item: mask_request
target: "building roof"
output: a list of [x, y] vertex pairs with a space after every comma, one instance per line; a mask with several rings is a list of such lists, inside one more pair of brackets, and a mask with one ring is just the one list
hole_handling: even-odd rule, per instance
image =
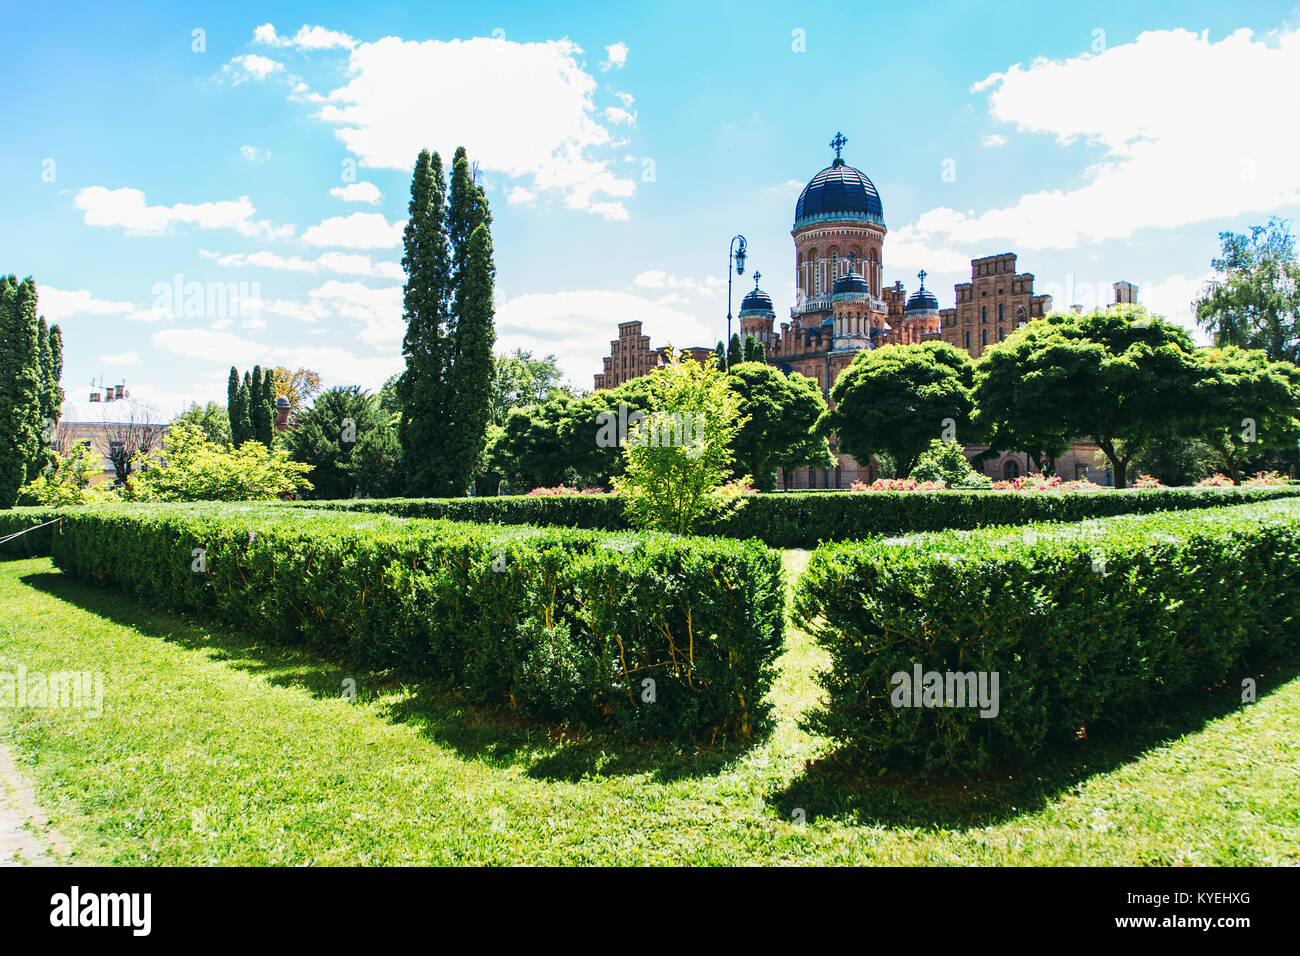
[[794, 228], [822, 219], [866, 219], [883, 225], [883, 207], [876, 187], [865, 174], [837, 158], [831, 165], [817, 173], [800, 194], [796, 204]]
[[774, 308], [772, 300], [769, 295], [756, 287], [744, 296], [740, 305], [740, 315], [743, 316], [748, 312], [774, 313]]
[[905, 313], [926, 312], [936, 312], [940, 309], [937, 297], [931, 292], [923, 287], [908, 298], [905, 307]]
[[62, 405], [60, 424], [98, 425], [113, 424], [166, 425], [168, 418], [153, 406], [124, 398], [110, 402], [66, 401]]

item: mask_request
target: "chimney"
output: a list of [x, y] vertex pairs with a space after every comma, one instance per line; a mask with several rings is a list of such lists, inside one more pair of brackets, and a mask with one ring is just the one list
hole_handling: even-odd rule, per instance
[[290, 402], [286, 396], [279, 396], [276, 401], [276, 405], [275, 426], [278, 431], [285, 431], [289, 427], [288, 423], [290, 411]]
[[114, 391], [112, 387], [105, 387], [105, 396], [104, 401], [108, 402], [112, 402], [114, 399]]
[[92, 390], [89, 395], [89, 401], [93, 403], [98, 403], [102, 400], [98, 390]]
[[120, 400], [124, 398], [124, 385], [120, 384], [115, 387], [115, 400]]

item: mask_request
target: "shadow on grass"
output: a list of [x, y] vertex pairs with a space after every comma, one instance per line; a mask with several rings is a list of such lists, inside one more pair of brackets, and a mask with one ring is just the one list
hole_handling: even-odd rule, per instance
[[329, 657], [308, 646], [277, 643], [258, 635], [247, 635], [176, 612], [150, 608], [120, 589], [86, 584], [54, 571], [23, 575], [22, 583], [116, 623], [187, 648], [206, 650], [208, 658], [262, 677], [276, 686], [298, 688], [321, 700], [341, 697], [345, 679], [355, 680], [356, 701], [366, 703], [396, 692], [401, 698], [383, 710], [389, 720], [418, 727], [419, 732], [463, 757], [506, 766], [523, 766], [529, 778], [571, 781], [589, 777], [647, 774], [659, 782], [716, 774], [748, 750], [737, 745], [704, 747], [635, 739], [609, 731], [549, 726], [522, 719], [505, 707], [485, 706], [464, 694], [429, 682], [412, 682], [391, 671], [368, 671]]
[[[977, 779], [927, 778], [901, 771], [878, 773], [860, 768], [846, 751], [835, 751], [808, 765], [787, 787], [769, 795], [769, 803], [787, 820], [798, 807], [809, 817], [836, 817], [859, 824], [963, 830], [995, 825], [1021, 814], [1035, 812], [1084, 785], [1090, 778], [1112, 772], [1149, 751], [1204, 729], [1210, 723], [1238, 711], [1243, 706], [1240, 686], [1224, 684], [1197, 695], [1195, 701], [1168, 704], [1162, 712], [1126, 726], [1095, 729], [1086, 740], [1074, 742], [1035, 765], [1002, 768]], [[1299, 655], [1252, 665], [1242, 672], [1256, 677], [1258, 699], [1300, 675]]]

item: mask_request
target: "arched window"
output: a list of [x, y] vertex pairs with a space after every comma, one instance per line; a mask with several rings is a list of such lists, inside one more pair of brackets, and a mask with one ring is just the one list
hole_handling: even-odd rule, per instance
[[1020, 471], [1018, 463], [1014, 460], [1009, 460], [1005, 462], [1003, 470], [1005, 480], [1012, 481], [1019, 477]]
[[971, 346], [971, 335], [970, 331], [966, 331], [965, 336], [965, 347], [969, 350]]
[[1004, 341], [1005, 339], [1005, 329], [999, 326], [998, 333], [998, 338], [999, 342]]
[[984, 329], [982, 332], [982, 345], [987, 347], [988, 341], [988, 330]]
[[998, 321], [1001, 322], [1004, 320], [1004, 305], [999, 303], [998, 308]]
[[981, 306], [981, 318], [982, 322], [987, 322], [987, 306]]

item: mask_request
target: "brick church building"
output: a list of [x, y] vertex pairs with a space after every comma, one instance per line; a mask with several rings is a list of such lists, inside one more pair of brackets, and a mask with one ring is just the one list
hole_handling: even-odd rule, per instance
[[[937, 295], [925, 288], [922, 270], [918, 290], [909, 296], [901, 281], [885, 287], [882, 262], [886, 228], [881, 198], [870, 178], [840, 157], [846, 139], [838, 133], [832, 143], [836, 158], [809, 181], [796, 202], [793, 226], [796, 302], [777, 330], [773, 299], [757, 285], [740, 301], [740, 334], [763, 342], [768, 364], [815, 379], [826, 397], [836, 378], [861, 350], [885, 345], [945, 341], [978, 357], [1021, 325], [1051, 312], [1051, 296], [1034, 294], [1034, 274], [1017, 272], [1014, 252], [973, 259], [971, 282], [955, 284], [955, 307], [941, 310]], [[622, 323], [602, 373], [596, 376], [595, 388], [607, 388], [648, 371], [661, 360], [637, 323]], [[801, 469], [781, 481], [789, 488], [847, 488], [854, 480], [871, 481], [878, 477], [874, 462], [862, 464], [838, 450], [831, 439], [837, 465], [832, 469]], [[1099, 483], [1109, 483], [1109, 476], [1095, 464], [1095, 445], [1077, 442], [1056, 464], [1064, 478], [1087, 477]], [[986, 463], [984, 471], [996, 478], [1013, 478], [1031, 469], [1024, 453], [1003, 452]], [[1115, 283], [1117, 301], [1136, 302], [1136, 288], [1128, 283]], [[966, 446], [967, 457], [986, 451], [985, 446]]]

